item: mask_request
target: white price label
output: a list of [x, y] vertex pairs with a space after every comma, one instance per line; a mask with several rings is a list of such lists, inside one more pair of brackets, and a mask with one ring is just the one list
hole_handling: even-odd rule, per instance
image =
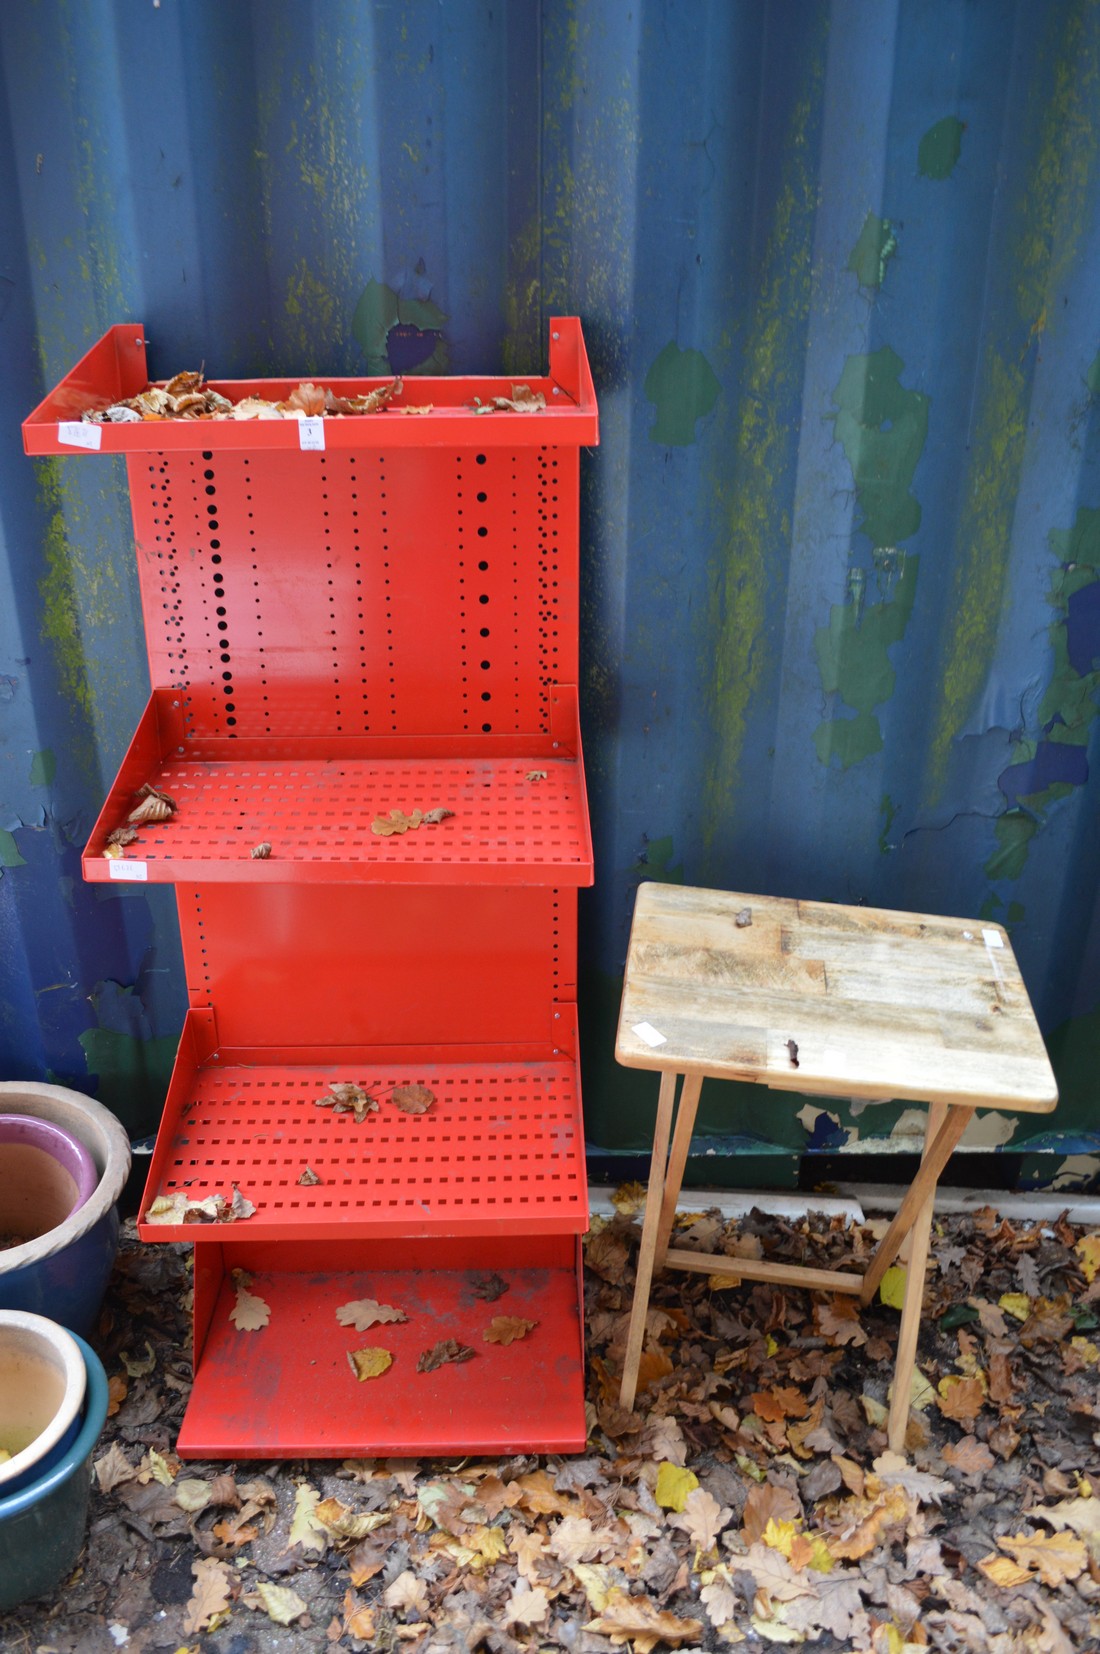
[[59, 421], [57, 429], [59, 443], [91, 450], [100, 450], [102, 441], [102, 427], [98, 424], [81, 421]]
[[632, 1026], [632, 1031], [649, 1046], [654, 1048], [667, 1042], [667, 1037], [646, 1021]]
[[116, 879], [134, 882], [143, 882], [147, 880], [147, 865], [144, 861], [120, 859], [111, 859], [109, 863], [109, 875], [112, 880]]
[[1003, 948], [1004, 944], [1003, 939], [998, 931], [991, 929], [983, 929], [982, 936], [985, 943], [988, 948]]
[[304, 451], [325, 451], [324, 418], [319, 416], [303, 417], [299, 422], [299, 432], [300, 448]]

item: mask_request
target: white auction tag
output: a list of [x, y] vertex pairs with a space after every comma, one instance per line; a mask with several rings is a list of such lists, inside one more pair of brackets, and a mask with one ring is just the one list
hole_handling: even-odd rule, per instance
[[142, 882], [147, 880], [147, 865], [146, 861], [119, 859], [110, 859], [109, 864], [109, 875], [111, 879], [118, 879], [127, 881]]
[[101, 448], [102, 428], [99, 424], [81, 421], [59, 421], [57, 429], [58, 441], [64, 444], [97, 451]]
[[982, 929], [982, 936], [987, 947], [994, 948], [1003, 948], [1004, 944], [1003, 939], [998, 931], [991, 929]]
[[667, 1042], [667, 1038], [646, 1021], [632, 1026], [632, 1031], [650, 1047], [656, 1047]]
[[299, 432], [300, 448], [304, 451], [325, 451], [324, 418], [319, 416], [302, 417], [299, 423]]

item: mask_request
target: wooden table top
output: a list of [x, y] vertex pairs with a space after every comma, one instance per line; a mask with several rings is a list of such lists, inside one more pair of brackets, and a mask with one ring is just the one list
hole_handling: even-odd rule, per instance
[[615, 1054], [625, 1066], [734, 1078], [810, 1095], [905, 1099], [1048, 1113], [1058, 1103], [1055, 1079], [1009, 940], [1001, 927], [976, 921], [648, 883], [638, 887]]

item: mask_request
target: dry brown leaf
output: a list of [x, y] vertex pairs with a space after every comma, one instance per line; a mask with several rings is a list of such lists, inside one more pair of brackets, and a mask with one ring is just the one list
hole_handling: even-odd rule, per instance
[[741, 1532], [747, 1544], [751, 1545], [760, 1540], [769, 1521], [798, 1520], [803, 1516], [801, 1501], [788, 1489], [766, 1482], [750, 1489], [743, 1507]]
[[815, 1331], [835, 1344], [859, 1347], [867, 1343], [867, 1336], [860, 1323], [858, 1302], [853, 1297], [843, 1294], [834, 1294], [830, 1298], [813, 1304], [813, 1318]]
[[404, 1323], [409, 1319], [403, 1310], [371, 1299], [361, 1299], [347, 1302], [336, 1309], [336, 1317], [339, 1323], [361, 1332], [376, 1324]]
[[474, 1296], [482, 1300], [491, 1302], [495, 1301], [508, 1292], [510, 1284], [496, 1272], [475, 1278], [472, 1284], [471, 1289]]
[[256, 1585], [254, 1593], [244, 1599], [248, 1607], [261, 1607], [273, 1622], [288, 1627], [308, 1612], [308, 1604], [290, 1587], [277, 1585], [265, 1580], [259, 1580]]
[[373, 1608], [361, 1602], [349, 1588], [345, 1593], [342, 1606], [343, 1619], [340, 1623], [340, 1636], [349, 1636], [367, 1642], [373, 1642], [376, 1634], [376, 1625]]
[[231, 1600], [233, 1575], [224, 1563], [208, 1558], [202, 1558], [191, 1565], [195, 1583], [192, 1594], [186, 1606], [183, 1624], [185, 1634], [190, 1635], [213, 1629], [213, 1624], [227, 1609]]
[[643, 1596], [630, 1596], [617, 1587], [610, 1592], [603, 1612], [585, 1625], [585, 1630], [608, 1636], [614, 1644], [621, 1646], [630, 1641], [638, 1654], [649, 1654], [662, 1641], [675, 1648], [702, 1637], [704, 1626], [698, 1619], [682, 1619]]
[[937, 1401], [941, 1411], [947, 1417], [958, 1421], [971, 1422], [977, 1417], [985, 1401], [985, 1393], [982, 1383], [978, 1378], [950, 1374], [939, 1380]]
[[339, 1539], [355, 1542], [361, 1541], [378, 1528], [389, 1522], [391, 1518], [390, 1511], [358, 1512], [335, 1497], [319, 1500], [313, 1510], [314, 1517], [331, 1534]]
[[538, 1325], [538, 1321], [530, 1321], [519, 1317], [495, 1316], [482, 1335], [485, 1341], [501, 1345], [508, 1345], [515, 1341], [524, 1339]]
[[101, 1493], [107, 1493], [122, 1483], [134, 1479], [137, 1473], [137, 1467], [130, 1464], [118, 1442], [114, 1441], [103, 1455], [94, 1462], [93, 1467]]
[[535, 783], [546, 780], [548, 776], [548, 772], [538, 769], [534, 769], [527, 772], [525, 778], [530, 783]]
[[987, 1446], [971, 1434], [958, 1442], [945, 1445], [943, 1449], [943, 1458], [948, 1465], [967, 1476], [980, 1476], [993, 1467], [995, 1461]]
[[615, 1231], [606, 1228], [590, 1233], [585, 1246], [585, 1260], [589, 1269], [612, 1285], [622, 1284], [629, 1255], [629, 1248], [622, 1235]]
[[121, 1375], [112, 1375], [108, 1382], [108, 1417], [112, 1417], [117, 1414], [128, 1394], [128, 1383]]
[[380, 1376], [386, 1372], [393, 1363], [392, 1352], [380, 1347], [367, 1347], [362, 1349], [347, 1352], [348, 1363], [355, 1377], [361, 1382]]
[[236, 1295], [234, 1306], [230, 1313], [230, 1322], [239, 1330], [245, 1331], [260, 1330], [268, 1325], [271, 1312], [267, 1302], [250, 1291], [251, 1279], [243, 1270], [235, 1269], [232, 1274]]
[[268, 841], [264, 841], [257, 844], [250, 849], [250, 859], [265, 860], [270, 858], [272, 850], [272, 844]]
[[757, 1416], [767, 1421], [778, 1422], [790, 1417], [801, 1418], [809, 1412], [810, 1405], [800, 1390], [792, 1386], [778, 1386], [770, 1391], [754, 1393], [749, 1400]]
[[255, 1205], [243, 1195], [237, 1185], [232, 1184], [232, 1196], [227, 1213], [224, 1220], [229, 1222], [247, 1219], [255, 1215], [256, 1209]]
[[279, 404], [280, 408], [301, 411], [306, 417], [317, 417], [323, 415], [325, 408], [325, 391], [313, 383], [305, 382], [299, 384], [284, 402]]
[[444, 820], [454, 816], [454, 811], [445, 807], [435, 807], [423, 813], [422, 818], [422, 823], [428, 825], [440, 824]]
[[297, 1180], [298, 1185], [307, 1187], [320, 1185], [322, 1181], [318, 1174], [307, 1163]]
[[390, 1099], [403, 1112], [420, 1115], [430, 1109], [436, 1100], [433, 1092], [424, 1085], [415, 1083], [393, 1087]]
[[379, 1110], [379, 1102], [360, 1086], [351, 1082], [336, 1082], [331, 1085], [329, 1094], [315, 1101], [315, 1107], [332, 1107], [334, 1114], [353, 1112], [357, 1124], [362, 1124], [368, 1113]]
[[840, 1509], [841, 1527], [826, 1535], [829, 1551], [837, 1560], [859, 1560], [881, 1543], [884, 1532], [892, 1526], [905, 1524], [909, 1516], [909, 1503], [903, 1488], [893, 1486], [883, 1490], [875, 1501], [868, 1498], [850, 1501]]
[[411, 1612], [419, 1619], [423, 1619], [428, 1612], [430, 1606], [426, 1586], [411, 1571], [407, 1570], [400, 1574], [386, 1589], [383, 1595], [383, 1601], [388, 1608], [398, 1611]]
[[722, 1506], [705, 1488], [699, 1487], [690, 1492], [685, 1499], [682, 1512], [669, 1516], [669, 1524], [684, 1531], [698, 1549], [705, 1552], [713, 1549], [719, 1536], [732, 1520], [733, 1514], [732, 1509]]
[[991, 1553], [975, 1564], [979, 1571], [994, 1584], [1002, 1588], [1016, 1588], [1035, 1577], [1027, 1568], [1020, 1566], [1006, 1556]]
[[445, 1364], [465, 1362], [475, 1356], [476, 1351], [471, 1347], [460, 1344], [455, 1339], [441, 1340], [420, 1355], [417, 1362], [417, 1371], [423, 1373], [434, 1371]]
[[545, 1623], [549, 1612], [549, 1598], [545, 1589], [517, 1583], [505, 1607], [502, 1622], [506, 1627], [512, 1625], [539, 1625]]
[[424, 818], [422, 812], [417, 809], [408, 814], [399, 809], [392, 809], [387, 816], [378, 815], [372, 822], [372, 832], [381, 837], [401, 836], [412, 830], [418, 829]]

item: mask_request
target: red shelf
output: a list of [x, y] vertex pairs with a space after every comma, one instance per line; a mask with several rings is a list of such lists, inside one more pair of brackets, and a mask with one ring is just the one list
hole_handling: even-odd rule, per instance
[[[574, 1240], [559, 1247], [570, 1256], [559, 1267], [517, 1268], [518, 1243], [499, 1240], [478, 1254], [479, 1267], [382, 1268], [305, 1270], [267, 1266], [251, 1272], [251, 1291], [270, 1305], [270, 1324], [257, 1332], [241, 1332], [229, 1320], [236, 1296], [229, 1274], [212, 1284], [208, 1326], [197, 1360], [192, 1393], [176, 1447], [184, 1458], [324, 1457], [581, 1451], [585, 1441], [583, 1341]], [[408, 1322], [376, 1325], [361, 1333], [336, 1321], [336, 1308], [361, 1297], [402, 1308]], [[424, 1374], [415, 1370], [420, 1353], [448, 1337], [475, 1348], [475, 1357]], [[348, 1365], [348, 1351], [377, 1346], [391, 1351], [394, 1363], [380, 1378], [359, 1382]], [[525, 1338], [504, 1346], [484, 1342], [484, 1330], [496, 1315], [518, 1316], [538, 1323]], [[508, 1283], [508, 1291], [493, 1303], [479, 1299], [473, 1289], [480, 1275], [492, 1270]]]
[[[83, 876], [93, 882], [122, 879], [145, 882], [386, 882], [587, 885], [592, 882], [592, 851], [574, 690], [556, 691], [554, 735], [266, 739], [188, 736], [176, 694], [159, 689], [148, 706], [84, 853]], [[125, 824], [145, 781], [168, 794], [179, 808], [168, 822], [140, 826], [140, 838], [115, 859], [103, 856], [109, 832]], [[374, 817], [442, 806], [455, 812], [445, 821], [382, 837], [371, 830]], [[272, 845], [270, 858], [253, 860], [250, 850], [263, 841]], [[544, 771], [544, 779], [528, 780], [531, 771]]]
[[[233, 1183], [258, 1210], [236, 1224], [200, 1223], [173, 1225], [138, 1223], [142, 1239], [212, 1244], [231, 1238], [243, 1242], [360, 1238], [583, 1233], [589, 1224], [578, 1070], [573, 1056], [544, 1052], [459, 1053], [444, 1061], [438, 1048], [421, 1053], [210, 1051], [210, 1014], [191, 1011], [187, 1019], [143, 1198], [141, 1218], [157, 1195], [231, 1196]], [[334, 1081], [353, 1081], [378, 1098], [381, 1106], [362, 1121], [315, 1105]], [[437, 1099], [425, 1114], [408, 1115], [387, 1099], [394, 1085], [426, 1085]], [[323, 1182], [305, 1187], [297, 1182], [308, 1165]]]
[[[579, 446], [598, 442], [597, 404], [578, 319], [562, 318], [551, 321], [549, 375], [410, 377], [395, 400], [381, 413], [330, 417], [323, 419], [324, 450], [446, 446], [508, 447], [517, 441]], [[130, 423], [86, 424], [66, 438], [65, 425], [79, 423], [82, 414], [134, 396], [149, 383], [144, 334], [141, 324], [122, 324], [111, 328], [22, 424], [27, 454], [146, 453], [302, 451], [298, 419], [233, 420], [168, 418]], [[360, 396], [391, 382], [387, 379], [333, 378], [313, 370], [294, 379], [210, 381], [210, 387], [234, 403], [252, 395], [282, 401], [305, 378], [346, 397]], [[475, 400], [510, 395], [519, 381], [544, 395], [547, 407], [537, 412], [475, 412]], [[430, 411], [411, 418], [404, 410], [409, 406], [430, 407]]]

